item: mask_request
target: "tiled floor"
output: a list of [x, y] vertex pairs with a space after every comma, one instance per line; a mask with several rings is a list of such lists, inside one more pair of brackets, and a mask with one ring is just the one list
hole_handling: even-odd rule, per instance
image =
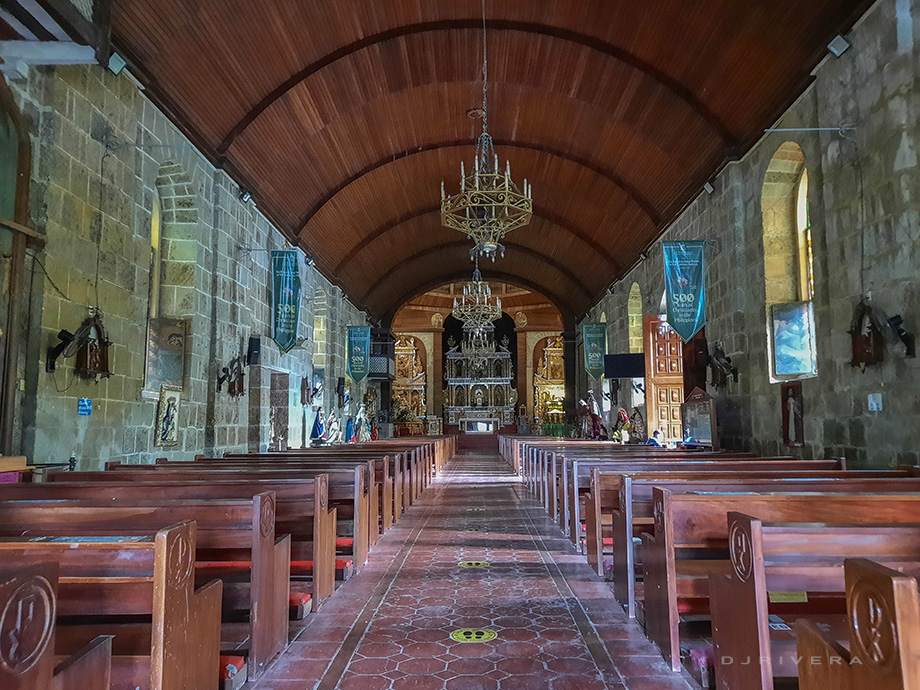
[[[379, 690], [660, 690], [693, 688], [688, 675], [670, 673], [661, 657], [634, 622], [627, 621], [606, 585], [593, 573], [533, 500], [525, 499], [522, 486], [499, 456], [470, 454], [453, 457], [440, 478], [372, 551], [369, 564], [333, 596], [254, 688], [258, 689]], [[460, 628], [495, 630], [498, 639], [488, 642], [454, 642], [449, 633]], [[460, 561], [485, 561], [487, 568], [460, 568]]]

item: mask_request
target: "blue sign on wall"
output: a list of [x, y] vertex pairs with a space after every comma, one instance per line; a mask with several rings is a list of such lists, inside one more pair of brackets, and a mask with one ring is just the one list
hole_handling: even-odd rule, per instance
[[92, 413], [92, 399], [84, 398], [80, 398], [78, 401], [78, 416], [90, 416]]

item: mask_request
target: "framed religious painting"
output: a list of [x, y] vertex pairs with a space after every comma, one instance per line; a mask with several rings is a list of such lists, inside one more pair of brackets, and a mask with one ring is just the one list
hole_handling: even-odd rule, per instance
[[803, 379], [817, 376], [817, 364], [814, 325], [814, 314], [812, 302], [773, 304], [770, 309], [771, 363], [771, 377], [775, 381]]
[[324, 403], [324, 390], [325, 386], [324, 373], [324, 369], [314, 369], [313, 376], [313, 383], [311, 399], [314, 408], [322, 408]]
[[178, 418], [182, 389], [174, 386], [161, 386], [156, 415], [154, 445], [162, 447], [174, 446], [178, 444]]
[[181, 388], [184, 382], [187, 333], [187, 320], [160, 318], [150, 318], [148, 324], [145, 369], [145, 389], [154, 395], [163, 385]]
[[781, 408], [783, 431], [783, 445], [791, 447], [799, 447], [804, 446], [804, 425], [803, 414], [804, 410], [802, 388], [802, 384], [799, 380], [781, 384]]

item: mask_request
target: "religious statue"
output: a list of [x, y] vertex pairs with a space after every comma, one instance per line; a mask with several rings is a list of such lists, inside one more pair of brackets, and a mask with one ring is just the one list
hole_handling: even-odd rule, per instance
[[318, 445], [326, 438], [325, 428], [323, 421], [322, 411], [318, 411], [316, 415], [314, 421], [310, 436], [312, 442]]
[[371, 436], [371, 432], [370, 425], [367, 419], [367, 411], [366, 406], [362, 403], [359, 407], [355, 421], [356, 433], [356, 443], [363, 443], [369, 441]]
[[787, 382], [782, 384], [781, 389], [783, 433], [783, 441], [785, 446], [804, 446], [804, 424], [802, 390], [801, 382]]
[[593, 440], [599, 440], [601, 435], [602, 429], [600, 411], [592, 392], [590, 390], [587, 398], [579, 401], [579, 416], [581, 419], [581, 438]]
[[335, 413], [336, 412], [331, 412], [327, 419], [326, 428], [326, 443], [336, 443], [340, 442], [342, 433], [339, 421]]

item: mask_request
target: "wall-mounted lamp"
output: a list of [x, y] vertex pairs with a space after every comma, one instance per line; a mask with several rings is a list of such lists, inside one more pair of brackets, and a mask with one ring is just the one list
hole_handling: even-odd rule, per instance
[[704, 183], [703, 188], [708, 194], [713, 194], [715, 190], [713, 185], [708, 181]]
[[251, 199], [252, 195], [250, 191], [240, 187], [237, 193], [239, 200], [244, 203], [248, 203]]
[[838, 34], [828, 45], [828, 49], [835, 57], [839, 58], [850, 49], [851, 43], [841, 35]]

